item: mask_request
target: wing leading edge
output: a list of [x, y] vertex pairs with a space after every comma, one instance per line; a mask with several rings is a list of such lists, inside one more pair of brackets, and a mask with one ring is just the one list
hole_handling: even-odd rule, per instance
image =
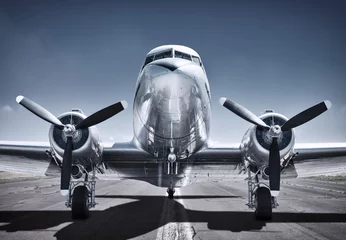
[[[113, 173], [117, 173], [119, 178], [127, 177], [136, 178], [155, 176], [162, 174], [167, 166], [166, 159], [159, 159], [154, 157], [138, 147], [132, 141], [124, 143], [116, 143], [111, 147], [105, 147], [103, 151], [103, 161], [108, 168]], [[221, 177], [222, 176], [239, 174], [240, 165], [242, 161], [239, 144], [234, 144], [230, 145], [213, 145], [185, 159], [178, 160], [180, 174], [199, 177], [206, 176], [210, 177], [215, 176]], [[339, 174], [346, 173], [346, 143], [306, 143], [302, 144], [296, 144], [295, 150], [298, 154], [293, 161], [299, 177], [329, 174]], [[50, 149], [49, 143], [29, 142], [20, 142], [0, 141], [0, 171], [38, 174], [39, 175], [49, 175], [49, 169], [53, 166], [57, 168], [55, 162], [46, 154]], [[161, 164], [161, 171], [159, 166], [155, 166]]]

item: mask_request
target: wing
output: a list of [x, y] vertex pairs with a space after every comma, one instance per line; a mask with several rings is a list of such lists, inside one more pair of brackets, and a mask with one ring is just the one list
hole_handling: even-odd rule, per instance
[[[226, 145], [214, 144], [209, 144], [208, 147], [196, 153], [191, 155], [187, 160], [178, 160], [182, 162], [207, 163], [214, 163], [218, 162], [237, 164], [241, 161], [241, 155], [239, 147], [240, 144], [230, 144]], [[154, 158], [152, 155], [141, 149], [133, 142], [116, 143], [111, 147], [104, 147], [103, 158], [104, 162], [109, 163], [119, 162], [124, 161], [141, 161], [156, 162], [168, 159], [162, 159]]]
[[294, 151], [298, 153], [294, 160], [294, 165], [299, 177], [306, 177], [320, 175], [324, 175], [333, 174], [333, 175], [346, 173], [346, 143], [300, 143], [302, 144], [297, 143], [295, 147]]
[[208, 147], [192, 155], [189, 159], [195, 162], [204, 163], [223, 163], [237, 165], [242, 162], [241, 161], [241, 156], [240, 147], [239, 149], [240, 144], [232, 144], [222, 145], [217, 143], [215, 144], [209, 144]]
[[191, 177], [199, 178], [195, 180], [212, 179], [220, 179], [225, 180], [231, 178], [244, 178], [243, 173], [243, 166], [239, 144], [230, 144], [226, 145], [214, 144], [210, 145], [210, 143], [207, 148], [194, 154], [187, 159], [185, 164], [187, 169], [186, 174], [189, 173]]
[[155, 168], [155, 173], [159, 172], [158, 171], [157, 163], [160, 161], [136, 145], [133, 140], [129, 142], [115, 143], [110, 147], [104, 147], [103, 152], [103, 162], [105, 166], [105, 175], [99, 177], [105, 179], [114, 179], [129, 178], [133, 179], [140, 178], [145, 178], [149, 177], [147, 169], [151, 169], [151, 172], [153, 172]]
[[241, 156], [238, 143], [234, 146], [222, 147], [215, 145], [202, 150], [184, 159], [179, 159], [179, 161], [170, 166], [166, 158], [156, 158], [145, 151], [140, 149], [132, 142], [125, 143], [116, 143], [110, 148], [104, 148], [103, 159], [107, 169], [106, 174], [99, 178], [107, 178], [116, 179], [127, 178], [143, 180], [157, 186], [167, 186], [172, 179], [172, 175], [169, 174], [169, 171], [174, 172], [174, 182], [175, 186], [183, 186], [207, 178], [223, 178], [239, 176], [241, 168]]
[[36, 142], [22, 142], [0, 141], [0, 171], [14, 172], [19, 173], [26, 173], [38, 175], [54, 175], [53, 172], [55, 173], [57, 168], [55, 163], [53, 159], [47, 154], [50, 150], [50, 147], [48, 143]]

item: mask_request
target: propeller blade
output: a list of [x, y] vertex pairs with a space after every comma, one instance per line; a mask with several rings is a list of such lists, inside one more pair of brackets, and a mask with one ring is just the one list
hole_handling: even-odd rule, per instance
[[280, 155], [278, 143], [276, 137], [272, 137], [272, 142], [270, 147], [269, 160], [269, 183], [270, 187], [271, 195], [275, 197], [279, 195], [280, 187], [280, 176], [281, 172], [280, 163]]
[[323, 102], [322, 102], [307, 109], [296, 115], [288, 120], [281, 128], [282, 131], [287, 131], [291, 129], [301, 125], [313, 119], [321, 114], [331, 108], [331, 102], [327, 100]]
[[65, 147], [61, 172], [61, 195], [65, 196], [66, 195], [68, 194], [69, 190], [70, 180], [72, 168], [72, 137], [67, 137], [67, 141]]
[[29, 99], [22, 96], [18, 96], [16, 99], [17, 102], [33, 113], [37, 116], [46, 121], [56, 126], [64, 127], [64, 126], [58, 118], [57, 118], [51, 113], [47, 110], [41, 106], [34, 102]]
[[256, 124], [254, 125], [260, 126], [267, 129], [271, 128], [258, 117], [250, 111], [242, 106], [238, 104], [223, 97], [224, 98], [220, 98], [220, 104], [240, 117], [251, 123]]
[[123, 110], [127, 108], [128, 105], [126, 101], [122, 101], [107, 107], [93, 114], [86, 118], [76, 126], [76, 130], [83, 128], [87, 128], [93, 126], [106, 120], [115, 115]]

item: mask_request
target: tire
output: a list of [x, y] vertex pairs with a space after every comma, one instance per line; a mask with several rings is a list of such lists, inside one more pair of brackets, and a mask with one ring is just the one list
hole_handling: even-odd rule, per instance
[[270, 190], [266, 187], [259, 187], [256, 192], [257, 207], [256, 208], [255, 212], [255, 216], [257, 220], [271, 220], [272, 218], [272, 203]]
[[89, 217], [89, 209], [87, 204], [88, 200], [88, 191], [87, 187], [83, 186], [79, 186], [75, 188], [72, 197], [72, 218], [75, 219], [85, 219]]

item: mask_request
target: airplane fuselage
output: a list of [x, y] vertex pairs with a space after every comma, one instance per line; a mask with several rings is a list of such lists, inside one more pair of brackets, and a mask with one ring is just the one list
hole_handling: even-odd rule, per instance
[[166, 45], [154, 49], [148, 53], [146, 60], [139, 74], [136, 86], [133, 108], [134, 123], [134, 140], [137, 145], [144, 150], [157, 157], [165, 157], [173, 151], [179, 160], [187, 157], [206, 146], [209, 135], [211, 114], [211, 100], [209, 84], [207, 77], [199, 56], [196, 52], [189, 48], [176, 45]]

